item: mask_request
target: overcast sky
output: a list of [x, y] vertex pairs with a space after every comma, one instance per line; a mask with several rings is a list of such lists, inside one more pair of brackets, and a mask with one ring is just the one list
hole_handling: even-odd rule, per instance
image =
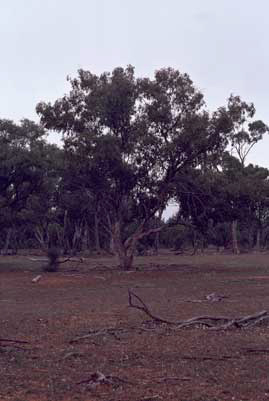
[[[93, 0], [0, 0], [0, 45], [1, 52], [0, 75], [0, 118], [9, 118], [17, 121], [24, 117], [37, 120], [34, 107], [41, 100], [52, 101], [68, 92], [67, 75], [74, 76], [79, 68], [88, 69], [96, 73], [112, 70], [116, 66], [134, 65], [138, 76], [152, 76], [155, 69], [170, 66], [188, 73], [198, 88], [203, 91], [209, 108], [213, 110], [224, 104], [230, 93], [239, 94], [245, 100], [254, 102], [257, 110], [257, 116], [269, 124], [269, 115], [267, 111], [269, 88], [269, 54], [268, 49], [269, 27], [268, 21], [269, 9], [268, 0]], [[257, 144], [247, 161], [269, 167], [269, 137]]]

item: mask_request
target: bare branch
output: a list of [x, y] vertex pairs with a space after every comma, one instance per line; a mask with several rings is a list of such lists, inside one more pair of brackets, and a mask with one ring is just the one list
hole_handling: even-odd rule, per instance
[[[129, 289], [128, 290], [129, 306], [140, 310], [150, 317], [154, 321], [157, 323], [162, 323], [175, 326], [176, 329], [180, 329], [192, 326], [192, 325], [205, 327], [209, 328], [213, 330], [225, 330], [233, 327], [238, 328], [247, 328], [252, 327], [264, 321], [269, 320], [269, 315], [267, 311], [262, 311], [252, 315], [246, 316], [242, 318], [236, 318], [232, 319], [227, 317], [204, 316], [200, 316], [191, 318], [187, 320], [179, 321], [178, 322], [166, 320], [152, 314], [148, 307], [141, 298]], [[133, 297], [140, 302], [138, 304], [133, 301]]]
[[[155, 321], [159, 323], [165, 323], [170, 325], [174, 325], [177, 324], [177, 323], [163, 319], [152, 314], [147, 306], [139, 296], [134, 293], [129, 289], [128, 288], [129, 302], [129, 306], [140, 310], [147, 314], [150, 317]], [[141, 305], [136, 304], [133, 302], [133, 298], [137, 299]]]
[[27, 341], [20, 340], [14, 339], [0, 338], [0, 342], [7, 342], [14, 343], [25, 344], [29, 344], [29, 342]]

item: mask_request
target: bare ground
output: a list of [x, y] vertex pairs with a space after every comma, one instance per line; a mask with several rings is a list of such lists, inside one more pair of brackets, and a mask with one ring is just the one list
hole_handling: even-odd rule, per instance
[[[41, 270], [41, 262], [35, 262], [26, 257], [0, 257], [0, 303], [1, 309], [0, 338], [28, 341], [23, 343], [0, 341], [0, 400], [28, 401], [51, 400], [157, 401], [161, 400], [202, 401], [242, 400], [257, 401], [269, 400], [269, 328], [265, 323], [249, 329], [211, 330], [199, 327], [177, 330], [166, 325], [154, 325], [145, 314], [128, 306], [128, 287], [143, 299], [154, 314], [166, 319], [181, 320], [205, 314], [215, 316], [239, 317], [269, 309], [269, 254], [239, 255], [176, 256], [165, 253], [155, 257], [138, 257], [135, 263], [139, 270], [128, 273], [120, 272], [114, 259], [108, 258], [87, 259], [81, 264], [63, 264], [59, 273], [43, 273], [40, 281], [33, 284], [32, 280]], [[213, 292], [227, 297], [218, 302], [207, 301], [205, 296]]]

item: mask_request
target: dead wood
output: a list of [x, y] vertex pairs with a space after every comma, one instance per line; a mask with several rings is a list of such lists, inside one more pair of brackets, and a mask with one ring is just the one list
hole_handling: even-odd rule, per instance
[[66, 259], [62, 260], [61, 260], [57, 263], [62, 264], [68, 262], [68, 261], [73, 262], [83, 263], [84, 261], [85, 260], [81, 257], [82, 258], [67, 257]]
[[7, 342], [14, 343], [25, 344], [29, 344], [29, 342], [27, 341], [20, 340], [14, 339], [0, 338], [0, 342]]
[[91, 388], [95, 388], [97, 386], [101, 384], [107, 384], [114, 385], [118, 386], [122, 384], [136, 384], [133, 382], [131, 382], [125, 379], [119, 378], [118, 376], [110, 375], [105, 375], [101, 372], [97, 371], [97, 372], [92, 373], [88, 379], [75, 383], [78, 385], [84, 384]]
[[29, 344], [29, 342], [28, 341], [18, 340], [16, 339], [0, 338], [0, 348], [11, 348], [20, 350], [25, 351], [29, 350], [29, 348], [24, 348], [20, 346], [16, 345], [17, 344]]
[[120, 328], [103, 328], [105, 329], [97, 330], [93, 330], [88, 333], [88, 334], [82, 336], [76, 337], [68, 342], [71, 344], [78, 342], [82, 340], [88, 339], [94, 337], [92, 336], [105, 335], [111, 335], [117, 339], [120, 339], [118, 338], [116, 333], [120, 332], [122, 333], [127, 331], [126, 329]]
[[37, 283], [39, 280], [40, 282], [40, 280], [42, 277], [42, 275], [37, 275], [39, 276], [34, 277], [32, 280], [33, 283]]
[[[129, 307], [132, 307], [140, 310], [147, 314], [151, 319], [155, 321], [155, 322], [168, 324], [171, 325], [177, 325], [178, 323], [166, 320], [159, 317], [153, 315], [147, 306], [140, 297], [133, 292], [129, 289], [128, 288], [129, 302]], [[133, 298], [134, 298], [139, 301], [140, 305], [136, 304], [133, 302]]]
[[77, 358], [84, 357], [84, 354], [79, 352], [68, 352], [68, 353], [64, 355], [62, 359], [59, 360], [59, 361], [63, 360], [63, 361], [70, 358]]
[[161, 323], [173, 326], [177, 329], [187, 328], [191, 326], [206, 327], [212, 330], [224, 330], [232, 328], [247, 328], [252, 327], [256, 325], [269, 319], [269, 315], [267, 311], [262, 311], [255, 314], [242, 317], [238, 318], [234, 318], [211, 316], [200, 316], [191, 318], [186, 320], [178, 321], [172, 321], [164, 319], [155, 315], [150, 311], [148, 307], [142, 299], [132, 291], [128, 289], [129, 308], [130, 307], [137, 309], [143, 312], [153, 320], [157, 323]]
[[190, 381], [191, 379], [192, 378], [182, 377], [162, 377], [157, 379], [152, 379], [157, 383], [161, 383], [171, 381]]
[[247, 353], [258, 354], [262, 353], [269, 354], [269, 349], [259, 349], [251, 348], [247, 348], [242, 350]]

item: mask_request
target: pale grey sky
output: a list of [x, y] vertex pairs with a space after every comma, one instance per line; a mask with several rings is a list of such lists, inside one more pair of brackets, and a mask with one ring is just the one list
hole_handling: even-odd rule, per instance
[[[257, 116], [269, 124], [269, 114], [267, 108], [269, 89], [269, 56], [268, 49], [269, 27], [268, 21], [269, 7], [268, 0], [131, 0], [0, 0], [0, 45], [1, 53], [0, 76], [0, 118], [9, 118], [17, 121], [24, 117], [37, 120], [34, 108], [39, 100], [52, 101], [68, 92], [67, 75], [74, 76], [78, 68], [88, 69], [96, 73], [111, 70], [117, 66], [135, 65], [137, 75], [152, 75], [155, 70], [162, 67], [171, 66], [189, 74], [196, 85], [204, 92], [206, 100], [211, 110], [223, 105], [231, 92], [241, 95], [245, 100], [254, 102], [258, 112]], [[255, 147], [248, 159], [251, 162], [269, 167], [269, 136]]]

